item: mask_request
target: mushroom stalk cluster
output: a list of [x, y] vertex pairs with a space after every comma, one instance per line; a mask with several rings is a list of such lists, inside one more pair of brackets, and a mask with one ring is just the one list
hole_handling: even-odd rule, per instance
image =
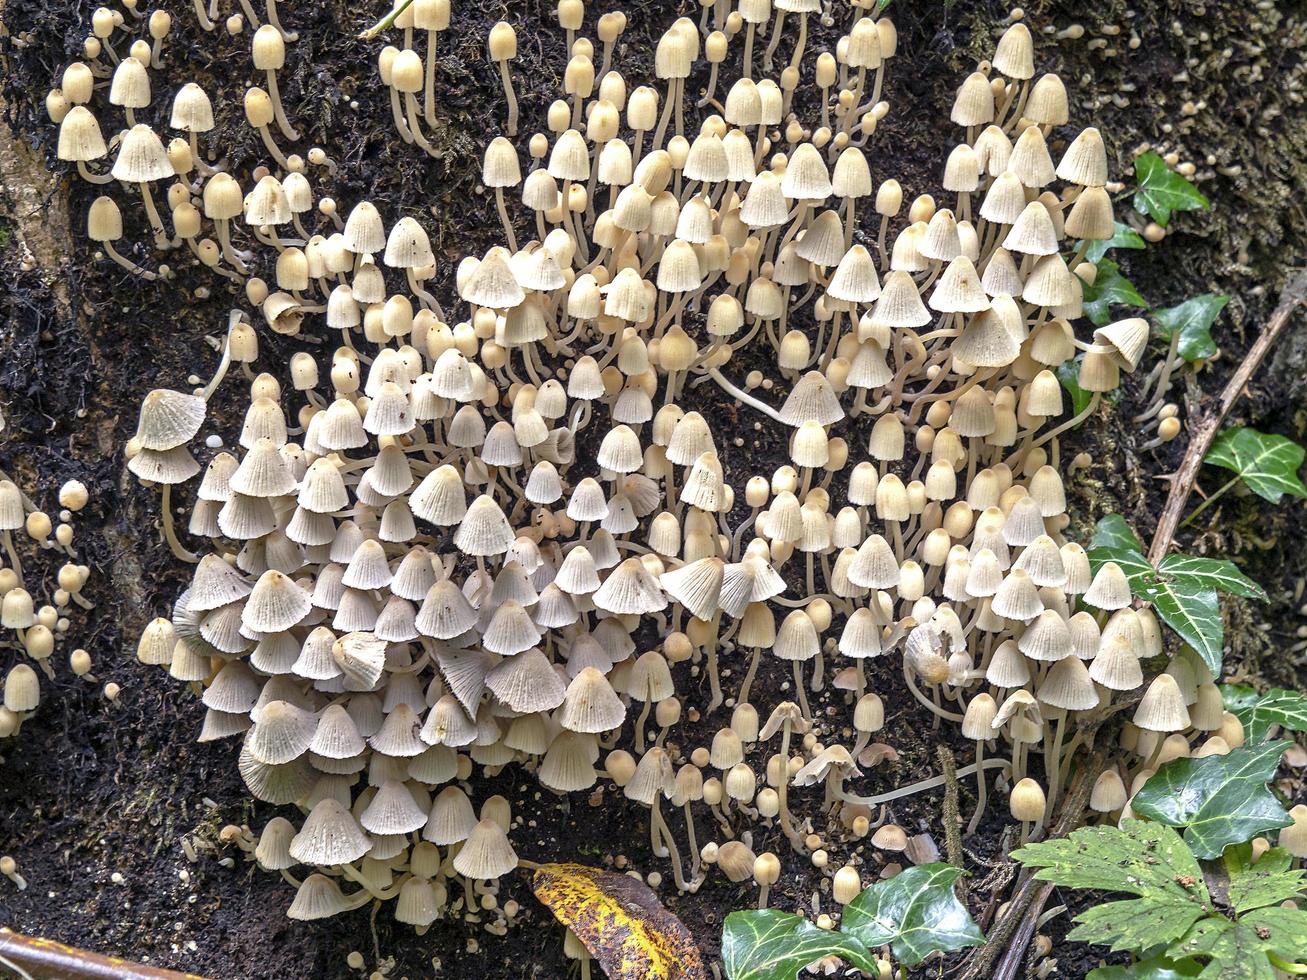
[[[175, 236], [216, 272], [243, 280], [250, 313], [232, 315], [216, 377], [196, 394], [159, 389], [145, 398], [128, 467], [163, 491], [163, 530], [178, 557], [197, 559], [189, 586], [142, 637], [141, 656], [199, 691], [207, 712], [200, 739], [240, 738], [240, 771], [256, 799], [292, 807], [257, 834], [235, 827], [228, 838], [298, 887], [290, 915], [313, 919], [393, 897], [398, 919], [422, 928], [449, 911], [502, 926], [495, 880], [517, 865], [510, 802], [481, 796], [476, 775], [518, 766], [559, 798], [610, 781], [647, 812], [652, 849], [669, 860], [677, 888], [693, 891], [714, 864], [733, 880], [755, 879], [764, 905], [780, 865], [751, 844], [766, 833], [827, 866], [826, 814], [866, 834], [874, 807], [941, 784], [942, 777], [863, 796], [849, 785], [894, 750], [869, 739], [885, 725], [882, 657], [898, 663], [915, 717], [957, 726], [975, 743], [976, 823], [987, 798], [986, 774], [1000, 768], [1031, 834], [1049, 817], [1072, 762], [1076, 720], [1142, 684], [1140, 661], [1162, 652], [1156, 619], [1133, 605], [1120, 567], [1092, 568], [1069, 526], [1060, 439], [1141, 363], [1149, 326], [1137, 318], [1079, 331], [1087, 244], [1114, 234], [1104, 141], [1092, 127], [1067, 140], [1069, 98], [1056, 74], [1036, 75], [1032, 35], [1017, 21], [960, 89], [949, 114], [960, 135], [943, 168], [938, 198], [879, 173], [865, 148], [890, 110], [880, 93], [898, 44], [893, 22], [862, 5], [833, 52], [819, 52], [817, 92], [799, 89], [812, 2], [779, 0], [761, 67], [751, 48], [770, 6], [718, 1], [712, 23], [677, 19], [652, 51], [656, 79], [631, 89], [610, 55], [626, 19], [598, 18], [599, 70], [580, 3], [558, 5], [570, 42], [562, 92], [525, 148], [499, 137], [486, 146], [481, 182], [494, 196], [504, 242], [459, 262], [447, 310], [428, 287], [438, 261], [422, 223], [359, 201], [345, 217], [315, 191], [300, 157], [282, 155], [271, 129], [294, 139], [275, 92], [284, 36], [273, 19], [255, 35], [255, 63], [269, 84], [246, 95], [245, 113], [277, 165], [250, 182], [195, 167], [194, 140], [166, 152], [148, 126], [128, 131], [112, 172], [151, 202], [149, 183], [168, 178]], [[459, 29], [448, 8], [415, 0], [394, 14], [405, 43], [378, 58], [401, 139], [431, 152], [435, 32]], [[250, 384], [244, 423], [232, 449], [194, 458], [206, 402], [233, 364]], [[1179, 733], [1212, 720], [1197, 710], [1216, 688], [1186, 658], [1193, 690], [1149, 692], [1134, 721], [1143, 733]], [[484, 71], [502, 75], [509, 138], [519, 122], [509, 63], [518, 51], [513, 26], [492, 29]], [[742, 473], [735, 454], [765, 434], [780, 436], [789, 459], [769, 473]], [[304, 341], [285, 369], [254, 375], [261, 332]], [[198, 479], [185, 526], [194, 554], [172, 527], [172, 488]], [[1057, 374], [1068, 369], [1092, 399], [1071, 419]], [[780, 681], [783, 701], [755, 706], [755, 679], [763, 663]], [[714, 72], [702, 111], [686, 83], [702, 59]], [[722, 719], [708, 745], [691, 746], [688, 719]], [[70, 134], [67, 159], [93, 163], [107, 152]], [[744, 34], [742, 75], [727, 85], [730, 46]], [[196, 98], [179, 131], [207, 132], [201, 99]], [[1135, 743], [1147, 768], [1164, 753], [1142, 733]], [[788, 66], [769, 78], [772, 57], [792, 37]], [[810, 811], [792, 789], [825, 788]], [[416, 29], [429, 31], [426, 63], [412, 46]], [[271, 266], [276, 289], [250, 272]], [[307, 162], [334, 168], [320, 149]]]
[[[79, 563], [75, 544], [74, 516], [90, 501], [86, 487], [76, 480], [66, 482], [58, 491], [59, 510], [53, 516], [40, 509], [7, 475], [0, 471], [0, 625], [0, 741], [19, 735], [24, 722], [37, 710], [42, 698], [42, 683], [55, 680], [55, 654], [69, 647], [69, 631], [82, 611], [95, 608], [84, 594], [92, 573], [88, 565]], [[79, 647], [64, 653], [75, 675], [95, 684], [90, 654]], [[112, 697], [118, 689], [110, 684], [105, 693]], [[52, 601], [48, 603], [38, 602], [47, 593]]]

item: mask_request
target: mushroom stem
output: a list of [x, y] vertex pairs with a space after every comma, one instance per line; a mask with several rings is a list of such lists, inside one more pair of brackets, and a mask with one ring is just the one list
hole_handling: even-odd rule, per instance
[[1048, 789], [1044, 814], [1044, 823], [1050, 820], [1058, 797], [1062, 779], [1061, 766], [1061, 749], [1065, 731], [1066, 715], [1065, 710], [1053, 725], [1053, 736], [1050, 748], [1045, 757], [1045, 766], [1048, 783]]
[[502, 60], [498, 63], [508, 109], [508, 113], [506, 125], [506, 132], [508, 136], [515, 136], [517, 132], [519, 108], [507, 60]]
[[[268, 93], [272, 102], [275, 120], [283, 135], [291, 141], [296, 141], [300, 138], [299, 134], [289, 122], [280, 97], [275, 71], [269, 68], [266, 72]], [[270, 11], [274, 9], [275, 0], [268, 0], [268, 6]]]
[[684, 877], [679, 851], [672, 835], [661, 814], [659, 797], [655, 797], [651, 812], [651, 828], [657, 828], [665, 844], [671, 860], [674, 880], [678, 889], [684, 892], [692, 890], [687, 883]]
[[142, 181], [138, 183], [144, 206], [155, 237], [156, 246], [161, 249], [170, 248], [170, 241], [154, 202], [151, 191], [147, 182]]
[[963, 720], [963, 715], [948, 711], [937, 704], [931, 699], [926, 697], [917, 684], [912, 674], [912, 670], [905, 662], [903, 666], [903, 672], [906, 683], [914, 697], [940, 718], [960, 724]]
[[687, 798], [682, 807], [686, 823], [688, 844], [691, 857], [691, 875], [697, 877], [701, 866], [701, 862], [691, 803]]
[[105, 253], [115, 262], [127, 270], [148, 280], [154, 280], [158, 278], [157, 273], [143, 268], [130, 260], [117, 251], [112, 242], [107, 241], [102, 243]]
[[496, 206], [507, 240], [510, 252], [517, 252], [517, 246], [515, 234], [512, 223], [507, 214], [502, 187], [496, 187], [494, 191]]
[[806, 46], [808, 27], [808, 14], [805, 12], [800, 13], [800, 29], [795, 49], [789, 66], [797, 71], [801, 63], [802, 55]]
[[966, 833], [970, 835], [974, 833], [982, 817], [987, 801], [987, 781], [984, 774], [984, 747], [985, 743], [983, 739], [977, 739], [976, 747], [977, 804], [972, 817], [968, 824]]
[[174, 555], [181, 560], [190, 563], [198, 563], [201, 557], [191, 552], [182, 545], [176, 535], [173, 523], [171, 508], [171, 484], [163, 484], [161, 507], [162, 526], [165, 537]]
[[777, 411], [737, 387], [723, 376], [717, 368], [709, 368], [707, 374], [724, 390], [743, 403], [755, 409], [775, 421], [783, 425], [789, 425], [781, 417]]
[[772, 26], [771, 39], [765, 52], [763, 64], [766, 71], [771, 69], [773, 58], [780, 41], [785, 14], [785, 10], [777, 9], [776, 18]]
[[76, 164], [79, 175], [85, 180], [94, 184], [106, 184], [112, 182], [114, 178], [111, 173], [100, 175], [93, 173], [87, 166], [86, 162], [79, 160]]
[[284, 40], [290, 42], [297, 41], [299, 36], [297, 32], [290, 32], [285, 29], [279, 21], [277, 7], [277, 0], [267, 0], [266, 5], [268, 23], [277, 29], [281, 34]]
[[193, 6], [198, 20], [203, 30], [207, 32], [213, 30], [215, 26], [214, 22], [210, 19], [204, 4], [203, 0], [193, 0]]
[[435, 86], [436, 58], [438, 43], [438, 31], [428, 30], [427, 56], [425, 64], [425, 72], [423, 102], [423, 115], [428, 125], [434, 127], [436, 123], [436, 103]]
[[793, 825], [793, 819], [788, 810], [787, 799], [787, 792], [789, 781], [789, 751], [791, 732], [791, 723], [788, 716], [782, 726], [782, 739], [780, 753], [780, 776], [777, 789], [779, 804], [779, 815], [782, 829], [795, 851], [802, 853], [804, 850], [802, 837]]
[[765, 882], [759, 885], [759, 895], [757, 909], [763, 909], [767, 908], [770, 885]]
[[261, 22], [249, 0], [239, 0], [241, 6], [246, 16], [249, 27], [256, 30], [261, 26]]
[[415, 95], [410, 92], [404, 92], [405, 111], [409, 129], [412, 134], [414, 142], [428, 154], [434, 155], [434, 148], [427, 139], [420, 126], [420, 110]]
[[12, 568], [18, 580], [20, 587], [23, 583], [23, 576], [21, 559], [14, 545], [12, 534], [10, 530], [5, 530], [0, 536], [3, 540], [4, 546]]
[[289, 164], [287, 159], [284, 154], [276, 144], [268, 126], [259, 126], [258, 129], [266, 148], [283, 169], [289, 169]]
[[[937, 775], [883, 794], [865, 797], [842, 792], [839, 798], [847, 803], [869, 806], [878, 806], [914, 794], [943, 786], [949, 777], [942, 775]], [[989, 759], [982, 762], [969, 765], [956, 770], [955, 777], [961, 778], [990, 769], [1006, 767], [1009, 763], [1003, 759]]]
[[755, 647], [752, 652], [751, 660], [737, 697], [737, 702], [748, 702], [749, 698], [749, 693], [755, 677], [761, 657], [761, 648]]
[[806, 692], [802, 672], [802, 661], [794, 660], [792, 666], [795, 686], [798, 694], [801, 711], [805, 720], [811, 722], [812, 718], [810, 707], [806, 696]]

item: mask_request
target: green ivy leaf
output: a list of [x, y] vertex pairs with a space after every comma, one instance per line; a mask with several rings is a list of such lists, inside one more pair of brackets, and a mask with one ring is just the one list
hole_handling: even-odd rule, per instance
[[1225, 755], [1177, 759], [1162, 766], [1131, 799], [1131, 807], [1137, 814], [1173, 827], [1185, 828], [1184, 840], [1196, 856], [1203, 859], [1219, 858], [1227, 845], [1247, 841], [1260, 833], [1288, 825], [1292, 820], [1266, 784], [1276, 773], [1284, 743], [1274, 742], [1259, 746], [1237, 748]]
[[1174, 580], [1209, 587], [1218, 591], [1249, 598], [1268, 601], [1267, 595], [1261, 586], [1247, 576], [1232, 561], [1177, 554], [1169, 554], [1157, 566], [1158, 573]]
[[1179, 333], [1178, 352], [1187, 361], [1192, 362], [1210, 358], [1216, 355], [1218, 348], [1210, 333], [1212, 325], [1230, 300], [1228, 296], [1208, 293], [1197, 296], [1173, 307], [1154, 309], [1152, 313], [1158, 327], [1157, 335], [1169, 343], [1175, 334]]
[[1123, 517], [1118, 514], [1109, 514], [1098, 521], [1088, 547], [1092, 550], [1102, 548], [1129, 549], [1142, 554], [1144, 548], [1138, 537]]
[[1138, 156], [1135, 161], [1136, 190], [1133, 202], [1135, 209], [1165, 227], [1169, 223], [1172, 212], [1205, 209], [1210, 208], [1210, 203], [1200, 191], [1185, 178], [1171, 169], [1160, 155], [1151, 151]]
[[1012, 854], [1021, 864], [1038, 869], [1034, 877], [1066, 887], [1130, 894], [1134, 899], [1098, 903], [1075, 919], [1078, 924], [1068, 938], [1110, 946], [1114, 950], [1138, 951], [1180, 939], [1194, 923], [1210, 912], [1211, 902], [1199, 864], [1176, 832], [1164, 825], [1127, 818], [1119, 828], [1108, 824], [1078, 829], [1066, 837], [1023, 846]]
[[1267, 739], [1272, 728], [1277, 725], [1295, 732], [1307, 731], [1307, 697], [1298, 692], [1281, 688], [1274, 688], [1261, 695], [1250, 687], [1239, 685], [1226, 685], [1221, 688], [1226, 710], [1231, 711], [1243, 724], [1246, 741], [1250, 744], [1259, 744]]
[[1302, 446], [1282, 436], [1264, 433], [1250, 428], [1232, 427], [1219, 433], [1203, 461], [1235, 472], [1253, 492], [1272, 503], [1278, 503], [1283, 495], [1288, 494], [1297, 497], [1307, 497], [1307, 488], [1297, 474], [1307, 453]]
[[1088, 974], [1085, 980], [1183, 980], [1197, 976], [1201, 969], [1200, 965], [1191, 961], [1174, 962], [1164, 957], [1154, 957], [1128, 965], [1099, 967]]
[[1286, 850], [1278, 847], [1267, 850], [1253, 865], [1238, 867], [1231, 870], [1228, 888], [1228, 899], [1235, 912], [1240, 915], [1251, 910], [1276, 905], [1284, 901], [1299, 898], [1307, 887], [1307, 870], [1292, 868], [1293, 856]]
[[1155, 582], [1144, 587], [1139, 594], [1151, 602], [1159, 618], [1174, 630], [1181, 639], [1195, 649], [1202, 657], [1213, 677], [1219, 677], [1223, 660], [1224, 630], [1219, 601], [1215, 590], [1190, 583], [1159, 578]]
[[985, 937], [955, 893], [952, 885], [965, 872], [942, 862], [912, 867], [885, 881], [866, 888], [845, 908], [841, 930], [854, 936], [870, 949], [888, 944], [896, 958], [908, 968], [917, 965], [933, 952], [952, 950], [983, 944]]
[[800, 915], [776, 909], [734, 911], [726, 917], [723, 931], [721, 953], [726, 976], [731, 980], [796, 980], [799, 971], [820, 958], [836, 954], [868, 975], [878, 975], [875, 958], [863, 943], [847, 932], [821, 929]]
[[1211, 918], [1197, 924], [1184, 939], [1172, 946], [1167, 955], [1175, 956], [1211, 958], [1206, 967], [1199, 976], [1200, 980], [1274, 980], [1276, 973], [1271, 957], [1280, 963], [1291, 964], [1307, 959], [1307, 913], [1297, 909], [1267, 908], [1249, 913], [1236, 922], [1222, 918]]
[[1157, 570], [1150, 564], [1138, 539], [1120, 515], [1109, 515], [1098, 523], [1088, 551], [1088, 558], [1095, 574], [1105, 562], [1116, 562], [1125, 574], [1133, 594], [1152, 603], [1159, 618], [1200, 654], [1214, 676], [1219, 676], [1224, 644], [1224, 630], [1216, 588], [1221, 587], [1243, 594], [1257, 587], [1231, 563], [1183, 556], [1165, 559]]
[[1114, 220], [1114, 233], [1111, 239], [1091, 242], [1085, 254], [1085, 260], [1096, 265], [1109, 250], [1116, 248], [1136, 250], [1142, 250], [1146, 248], [1146, 243], [1142, 236], [1127, 225]]
[[1071, 407], [1073, 415], [1078, 415], [1087, 408], [1092, 397], [1092, 393], [1086, 391], [1080, 387], [1078, 380], [1083, 354], [1063, 362], [1057, 368], [1055, 374], [1064, 389], [1071, 397]]
[[1083, 312], [1096, 326], [1103, 326], [1112, 321], [1111, 306], [1127, 306], [1146, 309], [1150, 306], [1130, 281], [1120, 274], [1118, 264], [1108, 259], [1102, 259], [1097, 264], [1097, 274], [1093, 285], [1085, 284], [1083, 288]]

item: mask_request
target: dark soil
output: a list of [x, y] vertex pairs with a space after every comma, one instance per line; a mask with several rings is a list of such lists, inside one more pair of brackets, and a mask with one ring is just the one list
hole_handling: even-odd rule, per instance
[[[157, 534], [159, 498], [125, 473], [120, 457], [144, 392], [211, 372], [216, 356], [204, 338], [222, 333], [232, 293], [188, 264], [165, 286], [138, 281], [111, 263], [92, 261], [82, 231], [93, 192], [57, 162], [42, 100], [89, 30], [90, 5], [69, 0], [23, 5], [3, 0], [3, 115], [14, 136], [0, 138], [0, 260], [7, 283], [0, 326], [0, 466], [50, 509], [59, 483], [75, 476], [91, 488], [91, 504], [78, 520], [78, 549], [94, 572], [86, 595], [97, 605], [69, 634], [94, 657], [95, 677], [122, 685], [116, 703], [69, 672], [61, 649], [59, 677], [0, 765], [0, 850], [14, 855], [31, 886], [21, 893], [0, 880], [0, 926], [222, 979], [347, 976], [351, 949], [391, 977], [557, 977], [565, 972], [560, 931], [532, 898], [524, 875], [504, 882], [524, 910], [506, 939], [444, 921], [420, 938], [391, 920], [389, 907], [305, 925], [284, 917], [292, 889], [216, 842], [224, 823], [262, 825], [276, 811], [249, 802], [230, 743], [195, 744], [204, 709], [190, 691], [133, 658], [136, 637], [144, 621], [167, 610], [186, 576]], [[1073, 123], [1102, 128], [1119, 178], [1128, 182], [1133, 151], [1145, 142], [1195, 163], [1213, 211], [1176, 217], [1165, 243], [1115, 256], [1143, 293], [1160, 307], [1209, 290], [1233, 297], [1215, 332], [1223, 353], [1185, 381], [1191, 406], [1216, 392], [1264, 324], [1305, 243], [1307, 116], [1302, 109], [1307, 20], [1288, 5], [1209, 2], [1102, 3], [1087, 17], [1082, 4], [1035, 1], [1026, 8], [1042, 69], [1059, 71], [1073, 94]], [[374, 73], [378, 43], [353, 38], [384, 9], [334, 0], [302, 0], [282, 12], [300, 34], [281, 82], [291, 117], [308, 131], [299, 151], [322, 144], [340, 165], [340, 180], [326, 188], [346, 209], [362, 197], [377, 202], [389, 224], [406, 212], [422, 216], [443, 264], [437, 292], [448, 304], [453, 266], [462, 255], [482, 252], [499, 233], [492, 202], [478, 185], [480, 146], [503, 125], [498, 76], [484, 60], [485, 33], [503, 15], [515, 20], [521, 42], [513, 73], [523, 105], [523, 133], [532, 132], [558, 88], [564, 42], [549, 3], [456, 0], [454, 26], [442, 39], [440, 159], [430, 161], [399, 145]], [[873, 174], [898, 177], [909, 195], [932, 191], [955, 134], [946, 117], [954, 88], [1008, 21], [1004, 4], [943, 2], [894, 4], [901, 44], [885, 87], [893, 108], [872, 145]], [[1301, 685], [1300, 639], [1307, 517], [1301, 504], [1232, 497], [1182, 537], [1185, 550], [1232, 556], [1272, 594], [1270, 605], [1227, 601], [1230, 675], [1259, 683]], [[514, 836], [524, 858], [626, 863], [645, 871], [669, 871], [648, 853], [647, 816], [611, 788], [563, 806], [521, 771], [510, 769], [481, 791], [506, 794], [529, 825]], [[1063, 453], [1091, 453], [1072, 507], [1080, 531], [1108, 512], [1124, 513], [1147, 540], [1185, 440], [1148, 452], [1131, 421], [1133, 382], [1120, 403], [1063, 442]], [[220, 108], [218, 144], [236, 165], [261, 153], [240, 115], [239, 94], [254, 81], [244, 38], [204, 35], [180, 3], [167, 52], [171, 89], [196, 76]], [[901, 758], [862, 779], [857, 791], [871, 793], [933, 774], [941, 739], [966, 763], [970, 747], [926, 725], [891, 665], [880, 663], [870, 679], [888, 707], [884, 737]], [[1307, 425], [1307, 332], [1298, 321], [1256, 378], [1233, 420], [1300, 439]], [[699, 388], [701, 407], [723, 430], [721, 445], [732, 483], [782, 463], [784, 437], [773, 431], [750, 432], [733, 408]], [[690, 2], [633, 0], [619, 65], [632, 87], [648, 79], [653, 42], [675, 14], [698, 15]], [[663, 895], [714, 958], [723, 917], [756, 896], [716, 874], [696, 896]], [[774, 849], [788, 860], [773, 905], [808, 906], [821, 878], [772, 831], [760, 831], [754, 850]], [[994, 809], [966, 850], [976, 913], [991, 899], [979, 883], [1005, 852], [1004, 823]], [[905, 800], [892, 819], [943, 844], [937, 791]], [[1083, 977], [1098, 961], [1097, 950], [1057, 942], [1062, 976]], [[778, 664], [765, 663], [753, 702], [774, 704], [789, 676]], [[277, 372], [293, 347], [264, 334], [260, 368]], [[236, 383], [217, 402], [217, 432], [233, 432]], [[1078, 41], [1041, 33], [1080, 22], [1086, 31]], [[683, 734], [686, 749], [705, 740], [706, 721]], [[973, 805], [973, 784], [963, 782], [962, 812]], [[810, 43], [829, 45], [834, 32], [822, 28]], [[145, 266], [158, 259], [123, 242]], [[183, 854], [183, 837], [199, 851], [196, 863]], [[1087, 897], [1058, 895], [1076, 911]], [[1060, 941], [1065, 916], [1047, 928]], [[886, 861], [867, 845], [864, 861]], [[164, 112], [162, 94], [146, 119]]]

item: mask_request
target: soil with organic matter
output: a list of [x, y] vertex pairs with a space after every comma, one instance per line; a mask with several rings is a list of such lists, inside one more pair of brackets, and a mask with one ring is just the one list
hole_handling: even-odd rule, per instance
[[[90, 29], [91, 6], [78, 0], [1, 4], [0, 303], [0, 467], [48, 510], [62, 481], [77, 478], [90, 488], [90, 505], [76, 518], [76, 551], [93, 572], [85, 594], [95, 609], [77, 612], [38, 711], [0, 751], [0, 851], [14, 856], [30, 887], [21, 892], [0, 878], [0, 926], [219, 979], [348, 977], [350, 950], [387, 977], [557, 977], [567, 973], [560, 930], [532, 897], [525, 874], [508, 878], [500, 898], [518, 901], [522, 913], [502, 939], [466, 922], [441, 920], [421, 937], [393, 921], [390, 906], [306, 924], [285, 918], [292, 888], [217, 839], [223, 824], [263, 825], [276, 809], [252, 802], [237, 772], [234, 742], [195, 743], [205, 709], [190, 690], [133, 657], [141, 625], [167, 610], [189, 575], [159, 538], [159, 497], [125, 472], [122, 453], [144, 393], [211, 373], [229, 307], [245, 304], [225, 282], [174, 256], [175, 279], [148, 283], [93, 255], [83, 231], [94, 190], [54, 157], [55, 133], [43, 103]], [[1036, 35], [1038, 68], [1060, 73], [1071, 93], [1072, 124], [1102, 129], [1115, 178], [1129, 183], [1135, 152], [1145, 144], [1193, 163], [1212, 211], [1177, 215], [1163, 242], [1112, 256], [1155, 307], [1208, 291], [1231, 296], [1214, 332], [1221, 354], [1182, 377], [1174, 397], [1191, 410], [1218, 392], [1262, 327], [1307, 244], [1306, 13], [1294, 3], [1108, 1], [1095, 5], [1033, 0], [1023, 13]], [[440, 39], [438, 155], [431, 159], [398, 141], [375, 63], [385, 39], [364, 43], [355, 36], [384, 12], [382, 5], [302, 0], [281, 6], [285, 23], [299, 32], [280, 79], [290, 115], [305, 131], [295, 150], [322, 145], [339, 166], [323, 189], [347, 207], [369, 198], [390, 222], [412, 213], [430, 230], [440, 266], [435, 291], [449, 309], [456, 261], [493, 245], [500, 231], [492, 199], [479, 185], [481, 147], [504, 123], [498, 73], [484, 56], [488, 28], [503, 16], [517, 25], [520, 51], [513, 68], [527, 134], [539, 128], [561, 85], [565, 40], [550, 3], [455, 0], [452, 26]], [[891, 111], [870, 145], [874, 177], [896, 176], [908, 196], [937, 191], [944, 159], [959, 135], [947, 118], [954, 90], [1010, 21], [1003, 3], [896, 0], [890, 8], [900, 39], [885, 85]], [[1226, 600], [1228, 677], [1263, 685], [1301, 686], [1307, 509], [1289, 498], [1278, 507], [1232, 493], [1180, 536], [1185, 551], [1231, 557], [1267, 589], [1272, 601]], [[710, 960], [717, 955], [722, 918], [757, 899], [753, 889], [714, 874], [697, 894], [677, 897], [666, 862], [649, 854], [647, 813], [607, 785], [562, 803], [513, 766], [478, 791], [507, 795], [526, 825], [514, 835], [521, 856], [661, 871], [665, 903], [688, 924]], [[1081, 540], [1104, 513], [1124, 513], [1147, 541], [1185, 447], [1185, 437], [1149, 450], [1137, 424], [1138, 381], [1128, 381], [1112, 406], [1062, 441], [1062, 455], [1090, 454], [1071, 486], [1073, 525]], [[249, 36], [200, 31], [190, 4], [176, 3], [165, 49], [167, 93], [188, 79], [202, 83], [219, 110], [211, 140], [238, 173], [263, 152], [240, 110], [245, 86], [261, 82], [248, 57]], [[888, 707], [883, 739], [898, 755], [856, 781], [868, 795], [935, 774], [940, 743], [966, 763], [972, 749], [954, 732], [932, 729], [891, 663], [876, 661], [868, 679]], [[1307, 321], [1300, 315], [1252, 382], [1230, 421], [1302, 439], [1307, 428]], [[692, 396], [718, 429], [728, 479], [736, 486], [785, 462], [785, 436], [707, 386]], [[652, 80], [652, 47], [675, 15], [699, 16], [687, 0], [617, 0], [630, 19], [616, 62], [631, 86]], [[1002, 863], [1013, 830], [992, 798], [988, 817], [965, 846], [972, 911], [984, 914], [989, 866]], [[807, 908], [829, 882], [772, 829], [758, 828], [754, 847], [779, 852], [786, 863], [772, 905]], [[944, 845], [939, 790], [895, 802], [889, 818]], [[1060, 976], [1085, 977], [1102, 951], [1064, 942], [1066, 915], [1047, 925]], [[220, 392], [205, 431], [232, 439], [239, 426], [238, 383]], [[157, 265], [134, 208], [123, 207], [129, 227], [119, 248], [145, 267]], [[770, 661], [760, 670], [755, 705], [788, 698], [789, 671]], [[302, 342], [261, 334], [259, 369], [279, 372]], [[844, 693], [828, 689], [819, 701], [836, 733], [849, 716]], [[894, 858], [857, 841], [835, 846], [833, 861], [856, 849], [871, 869]], [[66, 659], [74, 645], [90, 651], [94, 679], [73, 677]], [[705, 742], [713, 727], [706, 720], [677, 731], [683, 749]], [[168, 100], [161, 84], [144, 118], [162, 126]], [[837, 29], [814, 24], [810, 51], [831, 47]], [[1092, 897], [1058, 894], [1050, 904], [1078, 910]], [[974, 806], [974, 783], [962, 781], [962, 813]], [[799, 792], [798, 812], [816, 811], [816, 794]], [[1134, 221], [1127, 193], [1117, 197], [1118, 218]], [[1199, 485], [1209, 491], [1224, 482], [1205, 472]], [[927, 972], [947, 976], [956, 958]], [[585, 32], [604, 10], [590, 6]]]

